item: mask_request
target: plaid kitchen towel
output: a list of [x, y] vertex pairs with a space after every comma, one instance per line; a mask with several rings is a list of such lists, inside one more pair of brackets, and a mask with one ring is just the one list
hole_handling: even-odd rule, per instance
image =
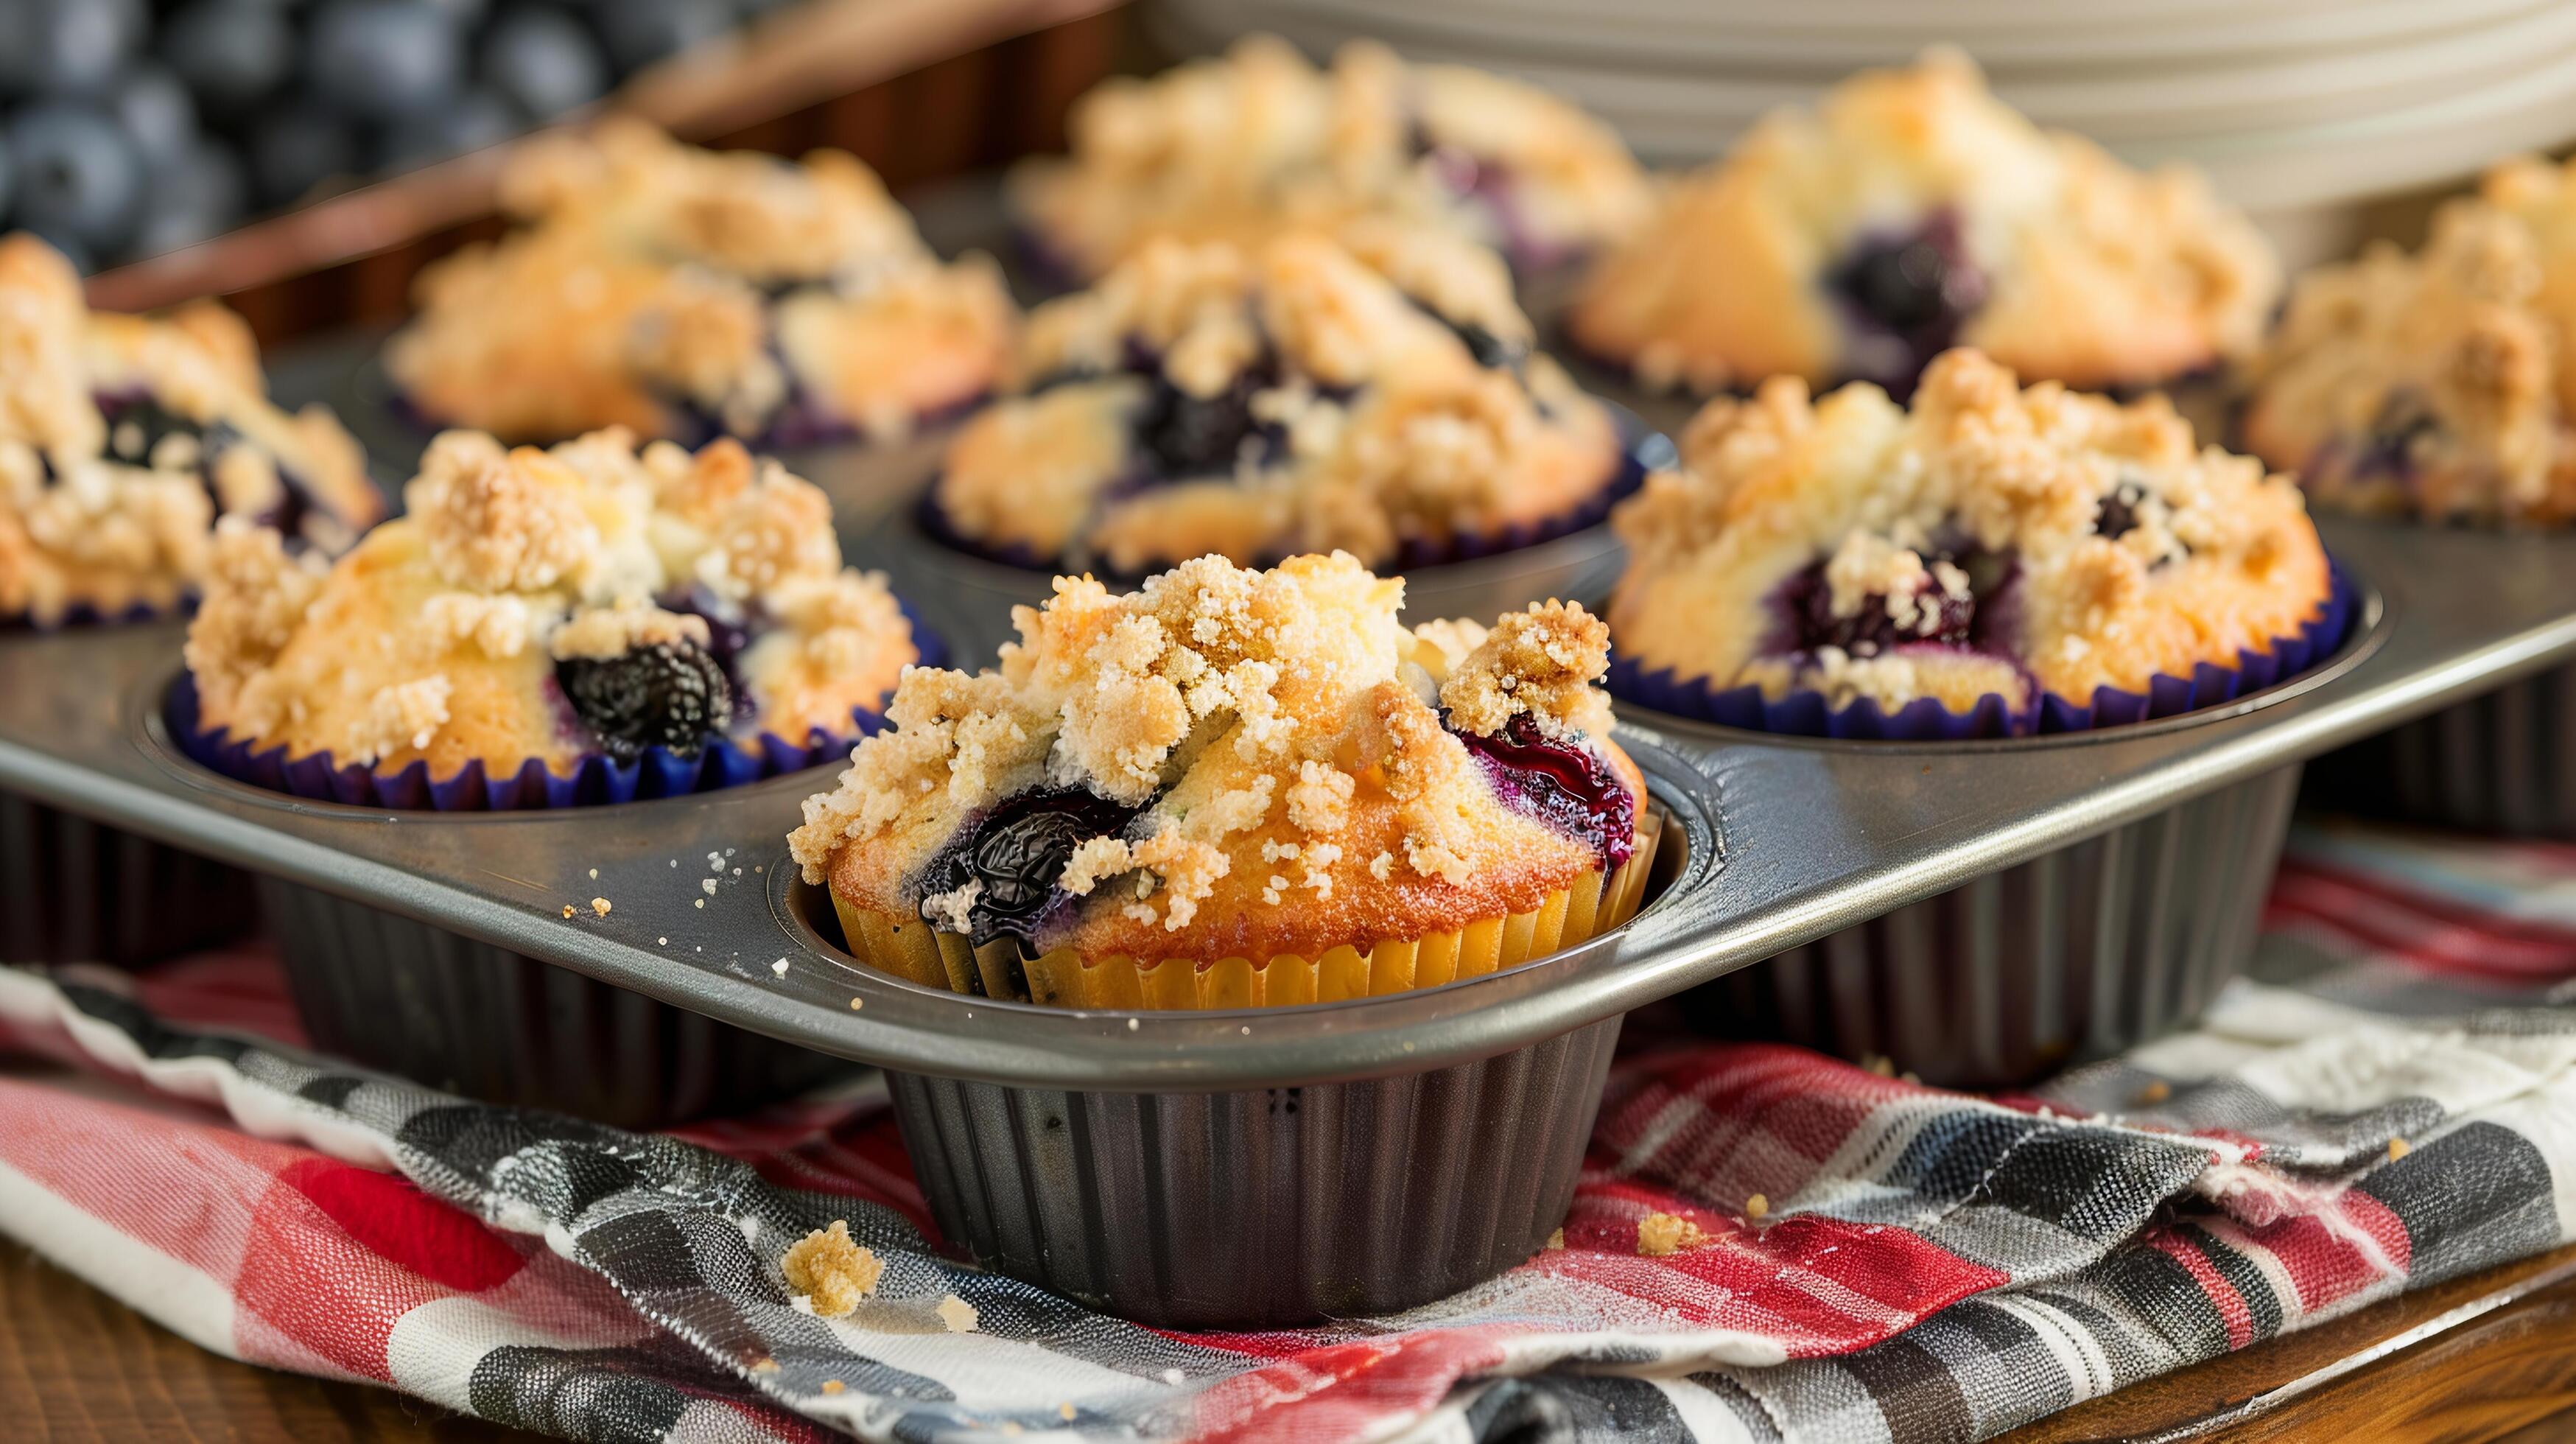
[[[2228, 991], [2203, 1026], [2017, 1098], [1983, 1099], [1930, 1089], [1779, 1046], [1689, 1043], [1641, 1048], [1619, 1063], [1562, 1245], [1461, 1296], [1402, 1316], [1271, 1334], [1184, 1334], [1132, 1326], [954, 1261], [938, 1248], [879, 1091], [868, 1086], [733, 1123], [651, 1137], [459, 1100], [306, 1057], [265, 960], [231, 954], [143, 976], [0, 971], [0, 1046], [72, 1066], [0, 1072], [0, 1227], [208, 1349], [268, 1365], [389, 1385], [483, 1417], [579, 1438], [747, 1439], [849, 1433], [902, 1440], [1053, 1433], [1080, 1438], [1562, 1438], [1940, 1440], [1982, 1438], [2115, 1388], [2422, 1284], [2566, 1242], [2576, 1215], [2576, 849], [2304, 831], [2276, 889], [2259, 976]], [[782, 1280], [786, 1245], [837, 1218], [886, 1265], [872, 1296], [849, 1318], [817, 1318]]]

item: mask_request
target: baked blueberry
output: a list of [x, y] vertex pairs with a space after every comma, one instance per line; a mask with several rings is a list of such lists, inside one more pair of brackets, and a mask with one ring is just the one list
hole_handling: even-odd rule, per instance
[[968, 896], [968, 931], [976, 947], [1008, 934], [1026, 942], [1034, 939], [1042, 917], [1051, 906], [1072, 900], [1057, 884], [1077, 845], [1092, 837], [1119, 837], [1141, 808], [1116, 802], [1082, 788], [1043, 788], [1005, 798], [975, 821], [924, 874], [924, 895]]
[[722, 667], [703, 649], [689, 642], [653, 644], [603, 659], [572, 657], [556, 662], [556, 676], [575, 714], [597, 739], [600, 750], [620, 761], [632, 761], [650, 747], [661, 747], [678, 757], [695, 757], [733, 718], [733, 698]]

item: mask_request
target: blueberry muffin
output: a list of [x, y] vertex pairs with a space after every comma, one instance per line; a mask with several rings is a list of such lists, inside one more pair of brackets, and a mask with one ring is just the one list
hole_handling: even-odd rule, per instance
[[205, 582], [218, 517], [238, 517], [275, 526], [289, 547], [338, 552], [383, 511], [356, 444], [322, 407], [289, 417], [268, 400], [251, 336], [236, 315], [208, 301], [156, 318], [91, 313], [72, 266], [42, 241], [23, 233], [0, 239], [0, 621], [51, 625], [76, 616], [110, 617], [180, 607]]
[[591, 758], [630, 768], [648, 760], [681, 791], [701, 785], [698, 764], [716, 750], [759, 751], [764, 735], [791, 748], [847, 744], [918, 655], [909, 621], [878, 578], [843, 568], [822, 492], [724, 439], [696, 453], [610, 429], [553, 448], [508, 450], [485, 434], [449, 431], [430, 444], [401, 518], [378, 526], [333, 567], [285, 553], [275, 532], [228, 520], [216, 536], [210, 585], [185, 646], [203, 730], [259, 754], [319, 755], [387, 777], [422, 763], [433, 780], [479, 765], [487, 779], [573, 775]]
[[1681, 470], [1656, 474], [1614, 520], [1633, 557], [1608, 611], [1624, 663], [1725, 689], [1753, 687], [1769, 698], [1814, 691], [1835, 709], [1866, 700], [1889, 713], [1926, 697], [1959, 714], [1993, 694], [2022, 731], [2045, 695], [2084, 707], [2101, 687], [2142, 693], [2156, 676], [2191, 677], [2199, 664], [2234, 669], [2321, 614], [2332, 590], [2327, 560], [2296, 485], [2249, 458], [2194, 447], [2191, 429], [2159, 395], [2126, 406], [2047, 382], [2021, 389], [2009, 369], [1964, 349], [1928, 366], [1909, 412], [1871, 384], [1853, 383], [1811, 405], [1803, 381], [1774, 377], [1750, 400], [1712, 400], [1685, 432]]
[[1254, 564], [1305, 551], [1347, 550], [1371, 565], [1411, 565], [1524, 543], [1597, 521], [1625, 473], [1621, 438], [1613, 416], [1531, 346], [1532, 326], [1513, 301], [1508, 272], [1490, 252], [1436, 232], [1373, 220], [1343, 227], [1338, 238], [1293, 233], [1249, 249], [1228, 243], [1154, 242], [1092, 288], [1037, 308], [1025, 330], [1015, 395], [978, 414], [955, 436], [930, 501], [934, 521], [947, 536], [974, 550], [1046, 569], [1098, 567], [1129, 578], [1205, 553]]
[[910, 671], [887, 712], [892, 728], [861, 743], [837, 790], [810, 799], [790, 846], [808, 882], [828, 887], [852, 951], [871, 965], [930, 986], [1069, 1006], [1174, 1008], [1285, 1005], [1433, 986], [1537, 957], [1621, 923], [1637, 908], [1652, 849], [1640, 774], [1609, 739], [1609, 702], [1592, 684], [1606, 666], [1607, 630], [1578, 607], [1548, 603], [1483, 626], [1444, 621], [1409, 630], [1396, 619], [1403, 588], [1341, 555], [1296, 557], [1267, 572], [1202, 557], [1116, 597], [1091, 578], [1060, 578], [1050, 605], [1016, 613], [1022, 640], [1003, 649], [999, 672]]
[[1729, 156], [1675, 186], [1662, 213], [1587, 277], [1566, 318], [1570, 332], [1589, 352], [1630, 366], [1643, 382], [1707, 391], [1746, 388], [1778, 373], [1820, 384], [1867, 378], [1903, 395], [1928, 359], [1956, 343], [1977, 347], [2024, 375], [2092, 389], [2154, 385], [2209, 367], [2254, 345], [2279, 288], [2278, 262], [2246, 217], [2217, 203], [2198, 174], [2173, 168], [2142, 175], [2075, 134], [2042, 131], [1993, 96], [1964, 54], [1936, 49], [1911, 68], [1861, 73], [1828, 93], [1815, 112], [1783, 110], [1764, 118]]
[[2485, 523], [2563, 524], [2576, 517], [2576, 442], [2567, 419], [2576, 412], [2576, 367], [2565, 362], [2576, 339], [2576, 171], [2525, 159], [2491, 171], [2478, 196], [2451, 202], [2437, 214], [2428, 243], [2412, 256], [2380, 243], [2354, 261], [2320, 267], [2298, 278], [2282, 323], [2252, 366], [2242, 425], [2247, 446], [2273, 466], [2296, 472], [2320, 504], [2349, 510]]
[[1071, 157], [1025, 163], [1010, 179], [1012, 206], [1037, 245], [1078, 279], [1097, 277], [1156, 237], [1255, 245], [1285, 225], [1336, 225], [1356, 215], [1387, 215], [1433, 225], [1502, 250], [1519, 265], [1545, 266], [1623, 235], [1646, 214], [1652, 193], [1642, 171], [1611, 127], [1545, 91], [1470, 68], [1407, 64], [1376, 42], [1351, 41], [1322, 72], [1275, 36], [1243, 38], [1225, 56], [1189, 62], [1151, 80], [1111, 79], [1080, 100], [1070, 117]]
[[545, 136], [525, 144], [503, 177], [503, 204], [523, 225], [494, 244], [472, 247], [425, 270], [416, 289], [421, 315], [389, 344], [386, 367], [410, 405], [433, 424], [473, 427], [513, 441], [552, 441], [615, 424], [647, 436], [693, 441], [717, 433], [790, 445], [845, 437], [900, 438], [922, 417], [962, 406], [986, 393], [1006, 359], [1014, 313], [995, 266], [979, 255], [946, 265], [931, 254], [873, 173], [847, 153], [819, 150], [797, 164], [754, 152], [713, 152], [680, 145], [637, 121], [606, 121], [588, 137]]

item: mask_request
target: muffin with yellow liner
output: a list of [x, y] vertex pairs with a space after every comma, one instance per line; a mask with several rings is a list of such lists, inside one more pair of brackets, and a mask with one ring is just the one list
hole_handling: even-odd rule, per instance
[[1275, 1006], [1406, 991], [1515, 965], [1623, 923], [1637, 908], [1654, 846], [1640, 773], [1608, 738], [1607, 628], [1576, 606], [1548, 602], [1496, 622], [1399, 623], [1402, 586], [1338, 555], [1294, 557], [1266, 572], [1200, 557], [1117, 597], [1091, 578], [1060, 578], [1046, 608], [1020, 608], [998, 672], [910, 671], [888, 709], [890, 729], [861, 743], [837, 790], [810, 798], [790, 846], [808, 882], [828, 887], [852, 953], [872, 966], [930, 987], [1065, 1006], [1132, 1008]]

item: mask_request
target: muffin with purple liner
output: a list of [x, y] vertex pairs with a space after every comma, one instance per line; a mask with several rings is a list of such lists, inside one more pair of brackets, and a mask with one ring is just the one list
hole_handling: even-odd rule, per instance
[[726, 439], [695, 453], [608, 429], [552, 449], [506, 449], [485, 434], [450, 431], [433, 441], [406, 493], [407, 516], [378, 527], [334, 567], [288, 556], [274, 532], [228, 521], [217, 537], [212, 581], [186, 643], [190, 681], [173, 710], [193, 753], [231, 774], [299, 793], [381, 805], [465, 808], [557, 805], [692, 791], [804, 766], [847, 748], [921, 651], [906, 615], [878, 578], [843, 567], [822, 492]]
[[1078, 101], [1069, 119], [1071, 156], [1023, 163], [1010, 178], [1012, 207], [1040, 255], [1077, 281], [1099, 277], [1158, 238], [1255, 245], [1289, 226], [1336, 226], [1359, 216], [1399, 217], [1500, 249], [1518, 266], [1541, 266], [1597, 248], [1626, 234], [1651, 207], [1651, 184], [1614, 129], [1566, 101], [1531, 85], [1457, 65], [1411, 65], [1375, 41], [1351, 41], [1323, 71], [1278, 37], [1254, 34], [1219, 57], [1191, 61], [1150, 79], [1110, 79]]
[[842, 438], [901, 439], [923, 417], [954, 411], [989, 391], [1007, 356], [1015, 310], [989, 257], [940, 262], [868, 167], [842, 151], [815, 151], [798, 164], [754, 152], [714, 152], [681, 145], [638, 121], [613, 120], [586, 136], [554, 135], [526, 143], [503, 175], [503, 205], [526, 224], [495, 243], [471, 247], [426, 270], [417, 285], [421, 314], [388, 345], [386, 367], [408, 406], [431, 424], [473, 427], [512, 441], [550, 442], [611, 425], [691, 443], [717, 433], [788, 446]]
[[205, 581], [218, 517], [243, 518], [277, 527], [288, 546], [331, 552], [342, 550], [384, 510], [354, 439], [321, 407], [290, 416], [269, 402], [250, 332], [234, 314], [208, 301], [153, 318], [90, 312], [73, 267], [42, 241], [23, 232], [0, 240], [0, 621], [50, 626], [73, 620], [175, 610]]
[[2451, 201], [2436, 214], [2428, 243], [2414, 255], [2380, 243], [2352, 261], [2318, 267], [2298, 278], [2281, 324], [2251, 367], [2242, 429], [2248, 447], [2270, 464], [2296, 473], [2319, 504], [2344, 510], [2486, 524], [2562, 525], [2576, 517], [2576, 367], [2566, 360], [2576, 339], [2576, 170], [2522, 159], [2492, 170], [2478, 195]]
[[1155, 242], [1094, 286], [1033, 311], [1020, 352], [1016, 393], [974, 417], [955, 437], [927, 505], [933, 531], [973, 551], [1033, 568], [1097, 569], [1126, 578], [1208, 553], [1253, 565], [1308, 551], [1346, 550], [1370, 566], [1410, 567], [1524, 545], [1597, 522], [1631, 473], [1615, 416], [1532, 348], [1532, 326], [1513, 300], [1508, 272], [1493, 253], [1433, 230], [1369, 220], [1332, 233], [1291, 233], [1257, 246]]
[[1776, 377], [1749, 400], [1714, 400], [1686, 430], [1680, 470], [1657, 474], [1614, 521], [1632, 556], [1608, 612], [1621, 657], [1613, 686], [1651, 706], [1775, 730], [1942, 737], [2055, 730], [2199, 705], [2324, 654], [2341, 632], [2341, 594], [2297, 486], [2251, 459], [2194, 447], [2191, 429], [2160, 396], [2124, 405], [2045, 382], [2023, 389], [2005, 366], [1963, 349], [1927, 367], [1910, 411], [1869, 383], [1853, 383], [1812, 404], [1800, 380]]
[[2199, 174], [2178, 167], [2140, 174], [2076, 134], [2042, 130], [1993, 96], [1966, 55], [1938, 48], [1910, 67], [1862, 72], [1833, 89], [1812, 112], [1785, 108], [1764, 118], [1730, 154], [1672, 187], [1661, 210], [1588, 276], [1567, 315], [1567, 331], [1586, 352], [1630, 367], [1642, 382], [1707, 391], [1742, 388], [1783, 373], [1820, 385], [1867, 378], [1903, 396], [1928, 360], [1953, 345], [1975, 346], [2027, 376], [2095, 389], [2149, 387], [2204, 371], [2253, 347], [2280, 288], [2278, 261], [2248, 218], [2216, 200]]

